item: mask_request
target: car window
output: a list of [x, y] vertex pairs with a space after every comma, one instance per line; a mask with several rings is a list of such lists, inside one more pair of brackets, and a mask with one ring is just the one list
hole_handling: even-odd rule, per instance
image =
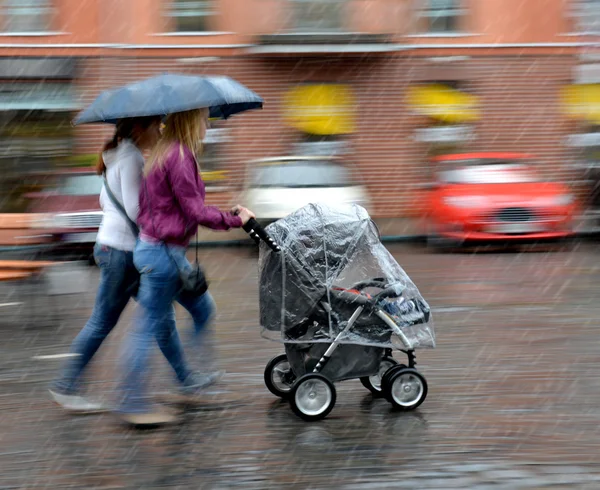
[[518, 163], [505, 163], [495, 162], [482, 165], [470, 165], [443, 171], [439, 174], [441, 182], [459, 184], [505, 184], [541, 182], [540, 178], [529, 166]]
[[60, 187], [60, 193], [64, 195], [78, 196], [99, 195], [102, 189], [103, 183], [102, 178], [96, 175], [75, 175], [64, 178]]
[[292, 162], [279, 164], [260, 166], [254, 172], [252, 183], [253, 187], [267, 188], [272, 187], [301, 188], [330, 187], [337, 187], [353, 185], [350, 173], [344, 166], [327, 162], [312, 162]]

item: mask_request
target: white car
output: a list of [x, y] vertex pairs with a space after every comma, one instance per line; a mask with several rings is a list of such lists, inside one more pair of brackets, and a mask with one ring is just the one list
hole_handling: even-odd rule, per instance
[[282, 218], [310, 203], [353, 203], [361, 205], [369, 211], [370, 203], [366, 188], [353, 180], [350, 170], [340, 162], [339, 158], [316, 156], [287, 156], [264, 159], [250, 162], [247, 172], [244, 192], [239, 201], [255, 213], [259, 222], [266, 224]]

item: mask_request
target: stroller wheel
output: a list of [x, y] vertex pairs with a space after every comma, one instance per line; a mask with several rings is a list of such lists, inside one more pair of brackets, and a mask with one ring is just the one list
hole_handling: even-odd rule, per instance
[[399, 370], [407, 369], [407, 366], [403, 364], [396, 364], [388, 369], [383, 375], [381, 379], [381, 393], [384, 397], [390, 401], [388, 396], [389, 394], [389, 381], [392, 374]]
[[331, 411], [334, 407], [336, 402], [336, 390], [334, 384], [324, 376], [317, 373], [309, 373], [298, 379], [292, 388], [289, 399], [292, 410], [301, 418], [307, 421], [316, 421], [325, 418]]
[[386, 397], [392, 404], [394, 408], [405, 411], [413, 410], [423, 403], [427, 395], [428, 387], [426, 380], [419, 372], [411, 368], [404, 368], [402, 369], [394, 369], [391, 373], [386, 383]]
[[384, 357], [381, 361], [379, 367], [379, 372], [371, 376], [367, 376], [360, 378], [360, 380], [364, 387], [370, 391], [374, 397], [382, 397], [382, 378], [387, 372], [390, 368], [395, 366], [399, 363], [391, 357]]
[[264, 374], [264, 381], [266, 386], [271, 393], [281, 398], [286, 399], [289, 395], [293, 385], [295, 378], [288, 360], [286, 354], [282, 354], [272, 359], [266, 366]]

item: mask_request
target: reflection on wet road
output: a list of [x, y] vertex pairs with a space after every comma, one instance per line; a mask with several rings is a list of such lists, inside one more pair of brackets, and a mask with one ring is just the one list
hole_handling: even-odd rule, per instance
[[[394, 413], [386, 401], [373, 399], [357, 380], [339, 384], [337, 407], [323, 423], [304, 423], [264, 388], [262, 377], [266, 362], [281, 351], [279, 346], [259, 338], [256, 259], [247, 249], [218, 249], [202, 251], [219, 309], [217, 340], [220, 363], [229, 372], [217, 391], [206, 395], [206, 403], [185, 413], [185, 422], [180, 426], [140, 432], [122, 428], [110, 415], [71, 417], [50, 403], [46, 389], [62, 360], [50, 357], [64, 352], [89, 313], [94, 293], [59, 300], [63, 321], [26, 328], [8, 310], [0, 316], [0, 488], [144, 488], [217, 489], [242, 488], [439, 489], [600, 488], [600, 468], [596, 464], [600, 441], [600, 355], [597, 320], [600, 316], [600, 249], [593, 243], [560, 253], [432, 255], [415, 247], [394, 245], [389, 248], [434, 308], [438, 349], [418, 352], [417, 362], [429, 383], [429, 397], [415, 413]], [[118, 371], [119, 342], [130, 321], [131, 308], [119, 328], [102, 349], [90, 370], [91, 392], [110, 400]], [[171, 387], [171, 379], [163, 360], [157, 358], [156, 391]], [[188, 328], [185, 315], [179, 311], [181, 330]], [[95, 270], [90, 284], [97, 283]]]

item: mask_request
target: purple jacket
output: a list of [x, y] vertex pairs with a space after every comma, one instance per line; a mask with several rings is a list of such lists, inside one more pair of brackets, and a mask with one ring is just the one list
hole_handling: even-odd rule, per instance
[[151, 239], [177, 245], [187, 246], [190, 240], [196, 233], [199, 225], [216, 230], [225, 230], [242, 227], [241, 218], [230, 213], [220, 211], [217, 207], [204, 205], [205, 186], [199, 174], [194, 156], [188, 148], [183, 145], [183, 157], [181, 157], [179, 144], [174, 144], [166, 155], [164, 164], [155, 168], [144, 180], [140, 189], [140, 208], [137, 222], [143, 235]]

